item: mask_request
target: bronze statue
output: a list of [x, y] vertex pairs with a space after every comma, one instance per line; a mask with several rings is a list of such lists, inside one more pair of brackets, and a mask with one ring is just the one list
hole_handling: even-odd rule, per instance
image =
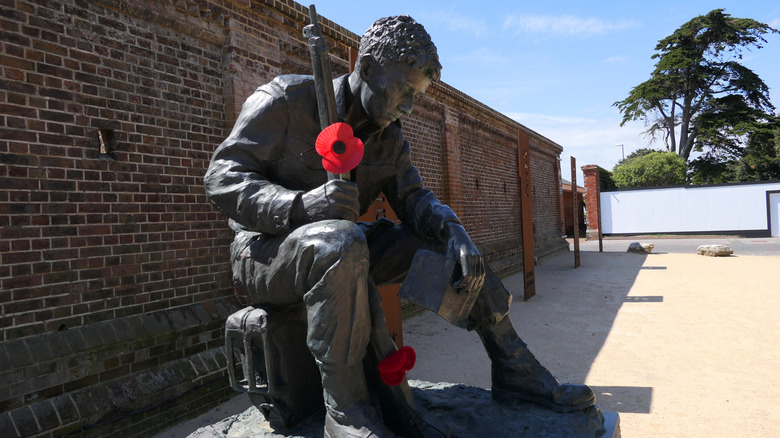
[[[350, 125], [364, 145], [364, 156], [349, 180], [328, 178], [313, 145], [321, 129], [314, 82], [311, 76], [284, 75], [261, 87], [247, 99], [230, 136], [216, 149], [204, 181], [209, 200], [226, 215], [236, 235], [230, 251], [235, 285], [245, 292], [254, 305], [277, 310], [300, 306], [305, 314], [306, 343], [320, 373], [326, 410], [325, 437], [448, 436], [447, 428], [414, 405], [405, 382], [394, 388], [377, 381], [375, 364], [395, 349], [385, 327], [376, 287], [404, 280], [417, 249], [428, 249], [457, 261], [455, 286], [460, 293], [478, 295], [466, 322], [470, 330], [477, 330], [492, 363], [492, 397], [499, 402], [533, 401], [563, 413], [592, 407], [596, 397], [588, 386], [561, 384], [537, 361], [519, 337], [507, 316], [511, 297], [495, 274], [490, 270], [454, 212], [424, 187], [417, 169], [411, 164], [409, 144], [404, 138], [399, 117], [411, 113], [414, 102], [440, 74], [441, 67], [435, 47], [425, 29], [407, 15], [378, 19], [361, 40], [355, 72], [333, 80], [338, 119]], [[383, 219], [370, 223], [355, 222], [382, 191], [403, 223], [398, 225]], [[389, 399], [399, 406], [387, 406]]]

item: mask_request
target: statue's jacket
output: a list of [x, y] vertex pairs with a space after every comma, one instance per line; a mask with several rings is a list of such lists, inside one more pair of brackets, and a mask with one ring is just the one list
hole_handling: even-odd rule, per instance
[[[327, 174], [322, 165], [322, 158], [315, 152], [314, 145], [320, 129], [314, 82], [312, 76], [284, 75], [257, 89], [246, 101], [230, 135], [215, 151], [205, 177], [206, 192], [210, 202], [228, 217], [231, 228], [246, 240], [260, 233], [271, 236], [288, 234], [293, 226], [290, 219], [292, 207], [301, 194], [327, 182]], [[361, 215], [365, 213], [380, 193], [384, 192], [391, 206], [403, 223], [419, 236], [443, 240], [444, 223], [459, 220], [449, 207], [440, 203], [430, 191], [424, 188], [419, 172], [410, 160], [410, 145], [404, 138], [399, 120], [387, 127], [362, 135], [365, 149], [364, 158], [353, 172], [354, 180], [358, 184]], [[352, 97], [346, 75], [333, 80], [339, 115], [343, 121]]]

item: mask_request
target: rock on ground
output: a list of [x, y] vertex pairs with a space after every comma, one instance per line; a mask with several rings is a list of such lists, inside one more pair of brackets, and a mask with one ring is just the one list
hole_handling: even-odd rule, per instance
[[646, 254], [650, 254], [654, 247], [654, 243], [649, 243], [631, 242], [626, 252], [635, 253]]
[[733, 254], [733, 249], [726, 245], [720, 244], [715, 245], [701, 245], [697, 248], [697, 252], [699, 255], [712, 256], [727, 256]]

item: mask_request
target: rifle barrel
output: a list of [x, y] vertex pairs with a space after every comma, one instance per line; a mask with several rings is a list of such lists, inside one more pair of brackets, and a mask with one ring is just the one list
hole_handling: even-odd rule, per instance
[[[326, 42], [319, 25], [315, 6], [312, 4], [309, 9], [311, 24], [304, 27], [303, 32], [304, 37], [308, 39], [309, 47], [312, 63], [313, 73], [319, 113], [320, 125], [323, 130], [332, 124], [339, 121], [336, 105], [335, 94], [333, 87], [333, 80], [329, 57], [329, 51]], [[335, 175], [328, 172], [328, 180], [340, 177], [339, 175]], [[348, 174], [343, 174], [346, 175], [348, 180]]]

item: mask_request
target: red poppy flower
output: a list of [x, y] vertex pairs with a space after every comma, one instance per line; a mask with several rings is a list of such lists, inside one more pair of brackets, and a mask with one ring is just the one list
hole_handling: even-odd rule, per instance
[[351, 126], [345, 123], [338, 122], [331, 125], [321, 131], [316, 140], [315, 147], [316, 151], [323, 157], [322, 162], [324, 168], [329, 172], [336, 174], [340, 174], [348, 172], [355, 168], [359, 163], [363, 157], [364, 149], [362, 141], [358, 138], [354, 136]]
[[396, 386], [402, 382], [407, 371], [413, 368], [416, 361], [416, 353], [410, 346], [404, 346], [389, 355], [378, 364], [378, 369], [380, 372], [380, 376], [384, 383], [390, 386]]

